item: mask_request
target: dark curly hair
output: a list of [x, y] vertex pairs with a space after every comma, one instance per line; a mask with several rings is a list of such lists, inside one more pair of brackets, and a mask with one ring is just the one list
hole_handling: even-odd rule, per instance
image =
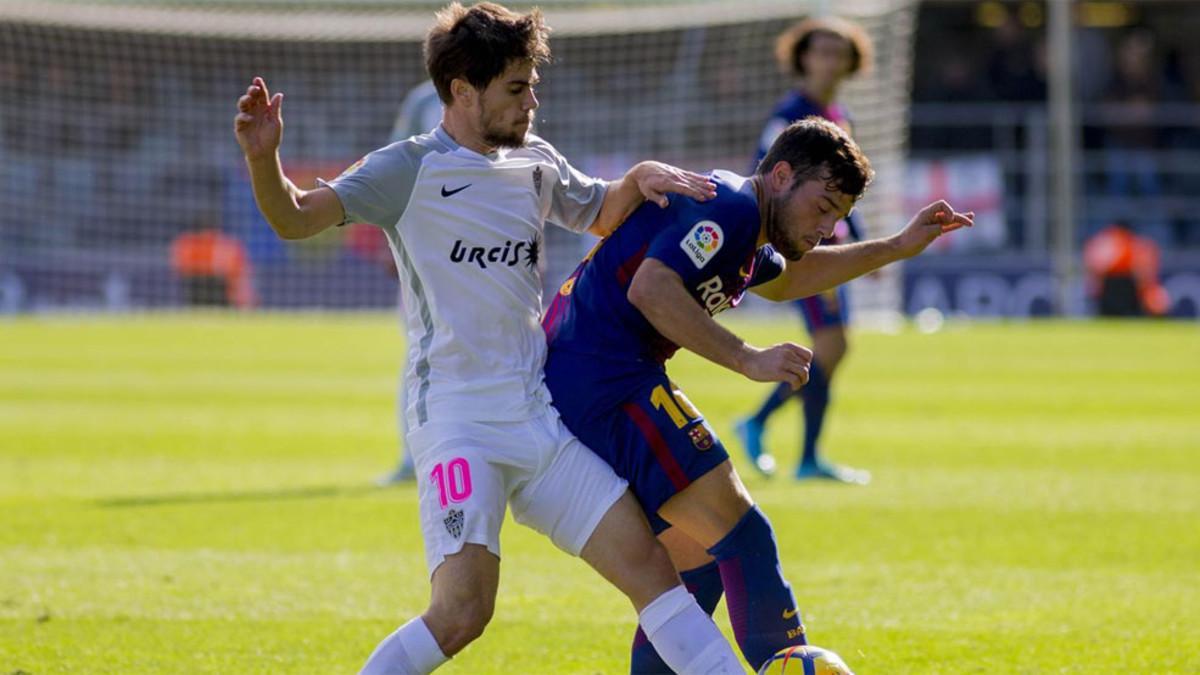
[[851, 61], [849, 75], [869, 72], [873, 56], [873, 47], [869, 35], [857, 24], [834, 17], [807, 18], [797, 23], [784, 32], [776, 39], [775, 54], [778, 65], [783, 73], [790, 76], [804, 76], [802, 57], [810, 47], [815, 36], [819, 34], [829, 35], [843, 39], [851, 46]]
[[436, 88], [440, 99], [447, 104], [452, 103], [451, 82], [460, 77], [478, 89], [484, 89], [514, 62], [532, 60], [537, 66], [550, 59], [549, 30], [539, 9], [535, 8], [523, 15], [492, 2], [482, 2], [467, 8], [456, 1], [435, 14], [435, 22], [427, 34], [424, 47], [426, 69]]

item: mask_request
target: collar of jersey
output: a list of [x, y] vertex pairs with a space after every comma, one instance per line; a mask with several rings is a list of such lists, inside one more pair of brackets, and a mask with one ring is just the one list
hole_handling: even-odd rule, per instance
[[499, 149], [489, 154], [482, 154], [458, 144], [444, 128], [442, 124], [439, 123], [434, 132], [435, 136], [447, 146], [453, 152], [458, 152], [467, 156], [476, 158], [480, 158], [490, 161], [496, 161], [505, 159], [506, 153], [504, 149]]

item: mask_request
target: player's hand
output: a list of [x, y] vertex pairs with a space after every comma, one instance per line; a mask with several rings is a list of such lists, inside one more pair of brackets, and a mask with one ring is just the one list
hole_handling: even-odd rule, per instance
[[272, 97], [269, 93], [264, 80], [260, 77], [255, 77], [245, 93], [237, 102], [238, 112], [235, 118], [235, 134], [238, 142], [248, 160], [255, 160], [273, 156], [280, 145], [283, 127], [281, 115], [283, 93], [277, 93]]
[[960, 228], [973, 226], [974, 212], [960, 213], [955, 211], [946, 200], [940, 200], [927, 206], [915, 215], [901, 232], [897, 236], [902, 256], [906, 258], [919, 254], [937, 238]]
[[741, 363], [740, 372], [749, 379], [762, 382], [786, 382], [795, 389], [801, 387], [808, 381], [810, 365], [813, 357], [813, 351], [796, 343], [784, 342], [765, 349], [759, 349], [747, 346], [748, 350]]
[[716, 196], [716, 184], [708, 177], [663, 163], [650, 161], [640, 163], [634, 170], [634, 176], [637, 185], [644, 198], [664, 208], [669, 204], [667, 193], [680, 194], [701, 201], [706, 201]]

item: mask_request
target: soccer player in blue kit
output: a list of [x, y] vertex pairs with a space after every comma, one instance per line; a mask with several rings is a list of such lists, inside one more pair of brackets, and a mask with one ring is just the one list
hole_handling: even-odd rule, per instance
[[[769, 417], [794, 396], [801, 399], [804, 423], [802, 454], [794, 473], [797, 478], [827, 478], [855, 484], [866, 484], [870, 479], [870, 472], [833, 463], [822, 456], [819, 441], [831, 399], [831, 385], [837, 369], [847, 351], [848, 300], [845, 287], [841, 286], [795, 301], [794, 305], [801, 315], [812, 339], [814, 355], [806, 385], [798, 390], [785, 382], [776, 386], [753, 414], [738, 421], [735, 429], [746, 451], [759, 470], [768, 475], [774, 472], [775, 458], [764, 449], [762, 440]], [[775, 44], [776, 59], [781, 69], [796, 80], [796, 86], [778, 102], [764, 128], [754, 162], [756, 167], [780, 132], [792, 122], [814, 115], [830, 120], [852, 134], [849, 112], [836, 99], [841, 83], [871, 67], [872, 47], [868, 35], [858, 25], [833, 17], [818, 17], [801, 21], [780, 35]], [[864, 228], [857, 214], [852, 214], [841, 222], [824, 244], [861, 240]]]
[[[804, 628], [789, 584], [783, 577], [772, 527], [743, 485], [711, 427], [666, 375], [665, 362], [680, 346], [756, 381], [804, 384], [813, 352], [791, 342], [758, 349], [717, 323], [712, 316], [739, 303], [747, 289], [771, 300], [784, 301], [811, 295], [898, 260], [916, 255], [942, 234], [972, 223], [972, 214], [958, 214], [943, 200], [921, 210], [901, 232], [883, 239], [815, 248], [849, 212], [873, 175], [868, 161], [844, 129], [814, 116], [789, 126], [776, 140], [752, 178], [716, 170], [717, 197], [705, 203], [673, 196], [667, 209], [641, 207], [593, 250], [561, 288], [543, 320], [550, 349], [544, 373], [555, 404], [568, 428], [610, 464], [628, 482], [688, 587], [710, 614], [724, 591], [735, 636], [746, 659], [755, 669], [783, 647], [805, 643]], [[669, 672], [639, 631], [633, 646], [633, 673]]]

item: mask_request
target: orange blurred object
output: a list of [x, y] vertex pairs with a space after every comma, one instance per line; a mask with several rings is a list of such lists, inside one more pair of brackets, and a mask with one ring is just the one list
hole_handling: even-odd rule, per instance
[[[171, 266], [175, 273], [191, 283], [191, 300], [193, 304], [223, 304], [245, 309], [255, 306], [258, 300], [251, 281], [252, 268], [244, 246], [238, 239], [226, 236], [214, 229], [183, 233], [173, 241], [170, 254]], [[203, 288], [206, 281], [218, 282], [208, 289], [224, 287], [224, 298], [201, 297], [206, 293], [194, 289]]]
[[1115, 223], [1099, 231], [1086, 241], [1083, 253], [1084, 263], [1088, 273], [1089, 293], [1098, 299], [1100, 314], [1110, 316], [1148, 315], [1159, 316], [1166, 314], [1169, 308], [1169, 298], [1159, 279], [1159, 248], [1153, 241], [1136, 235], [1129, 227], [1121, 223]]

